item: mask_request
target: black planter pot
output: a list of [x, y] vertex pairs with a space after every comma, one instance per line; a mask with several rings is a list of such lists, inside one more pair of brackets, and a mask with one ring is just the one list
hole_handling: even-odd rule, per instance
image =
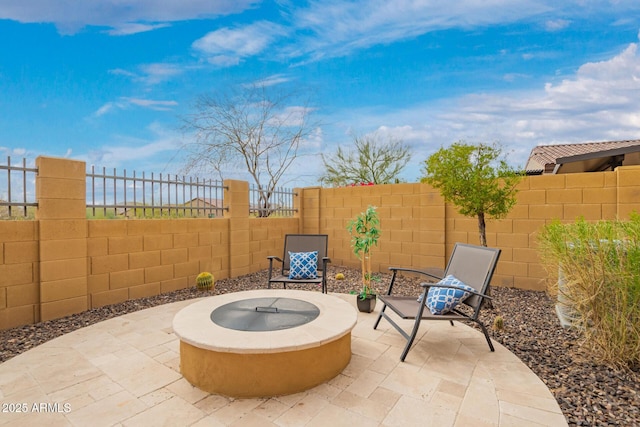
[[374, 311], [377, 299], [375, 295], [367, 295], [364, 299], [359, 295], [357, 295], [357, 307], [360, 312], [370, 313]]

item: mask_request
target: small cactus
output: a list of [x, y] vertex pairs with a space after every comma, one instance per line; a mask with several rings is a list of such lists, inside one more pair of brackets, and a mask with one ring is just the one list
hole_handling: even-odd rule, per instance
[[201, 272], [196, 278], [196, 284], [198, 289], [201, 290], [210, 290], [213, 288], [214, 282], [214, 278], [212, 274], [208, 272]]
[[503, 330], [504, 328], [504, 320], [502, 316], [497, 316], [494, 318], [493, 325], [493, 329], [497, 331]]
[[344, 280], [345, 278], [344, 274], [342, 273], [337, 273], [335, 277], [336, 280]]

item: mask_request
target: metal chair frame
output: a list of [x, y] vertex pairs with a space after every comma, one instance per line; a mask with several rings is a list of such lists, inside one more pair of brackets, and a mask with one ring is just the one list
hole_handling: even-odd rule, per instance
[[[408, 268], [392, 267], [388, 268], [393, 272], [387, 294], [377, 296], [384, 304], [373, 327], [376, 330], [381, 319], [384, 318], [408, 341], [399, 360], [404, 361], [415, 339], [422, 320], [448, 320], [453, 327], [453, 321], [459, 321], [475, 323], [480, 327], [492, 353], [494, 349], [486, 327], [479, 318], [480, 311], [485, 299], [491, 299], [488, 293], [491, 280], [501, 253], [500, 249], [460, 243], [456, 243], [446, 268], [442, 277], [433, 274], [433, 269], [420, 270]], [[416, 297], [398, 296], [392, 295], [393, 288], [398, 272], [407, 273], [414, 273], [426, 276], [432, 281], [439, 280], [450, 274], [477, 290], [461, 303], [471, 308], [471, 315], [455, 308], [451, 312], [440, 315], [432, 314], [423, 302], [418, 302]], [[389, 307], [401, 319], [415, 319], [412, 330], [409, 334], [384, 311]], [[426, 301], [429, 288], [435, 286], [435, 282], [422, 283], [422, 301]], [[437, 285], [441, 287], [451, 288], [451, 286]]]
[[[268, 256], [269, 263], [268, 280], [268, 287], [270, 290], [272, 283], [282, 283], [284, 288], [286, 289], [287, 284], [298, 283], [313, 283], [322, 285], [322, 293], [327, 293], [327, 264], [332, 260], [327, 256], [328, 246], [328, 235], [324, 234], [287, 234], [285, 237], [283, 254], [282, 258], [275, 256]], [[311, 251], [318, 251], [318, 263], [317, 267], [318, 277], [314, 279], [289, 279], [290, 261], [289, 252], [309, 252]], [[280, 262], [281, 266], [279, 274], [274, 275], [274, 261]]]

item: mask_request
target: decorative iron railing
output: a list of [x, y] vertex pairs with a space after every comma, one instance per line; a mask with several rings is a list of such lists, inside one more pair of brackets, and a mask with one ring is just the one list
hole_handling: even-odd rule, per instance
[[129, 176], [125, 170], [119, 175], [115, 168], [110, 173], [104, 167], [98, 172], [93, 165], [87, 175], [87, 200], [88, 216], [96, 218], [103, 217], [127, 217], [138, 218], [161, 217], [221, 217], [227, 208], [223, 206], [223, 194], [225, 187], [218, 181], [167, 174], [162, 174], [146, 176], [144, 171], [140, 177], [134, 170]]
[[[124, 170], [120, 173], [115, 169], [97, 168], [91, 165], [91, 170], [87, 172], [87, 216], [95, 218], [139, 217], [221, 217], [228, 208], [224, 206], [223, 194], [226, 187], [219, 181], [167, 174], [138, 174], [134, 171], [129, 174]], [[18, 164], [13, 163], [9, 155], [6, 164], [0, 164], [0, 219], [9, 219], [18, 217], [34, 218], [37, 205], [35, 183], [38, 170], [35, 166], [28, 166], [25, 158]], [[250, 215], [256, 217], [267, 217], [271, 216], [288, 217], [292, 216], [298, 211], [294, 207], [294, 198], [298, 195], [291, 189], [279, 187], [269, 192], [251, 184], [249, 191]]]
[[284, 217], [294, 216], [297, 211], [294, 207], [294, 198], [298, 195], [292, 189], [288, 189], [281, 187], [277, 187], [273, 190], [269, 191], [262, 189], [255, 185], [251, 185], [249, 189], [249, 206], [250, 216], [261, 217], [277, 216]]
[[38, 171], [36, 167], [27, 167], [27, 160], [23, 157], [21, 165], [16, 165], [11, 163], [11, 157], [8, 155], [6, 165], [0, 163], [0, 219], [8, 219], [17, 217], [34, 218], [35, 214], [35, 208], [38, 205], [35, 199], [35, 177]]

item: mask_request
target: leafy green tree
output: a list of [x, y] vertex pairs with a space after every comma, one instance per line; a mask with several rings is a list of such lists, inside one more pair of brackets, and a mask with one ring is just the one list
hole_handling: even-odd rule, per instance
[[322, 155], [325, 171], [320, 180], [321, 184], [335, 187], [361, 183], [385, 184], [399, 182], [399, 174], [406, 165], [410, 158], [410, 149], [404, 145], [403, 141], [389, 137], [385, 140], [379, 133], [364, 136], [354, 136], [354, 147], [350, 150], [344, 150], [340, 146], [334, 154], [328, 155]]
[[426, 161], [423, 170], [424, 176], [420, 181], [428, 183], [439, 190], [446, 201], [452, 203], [458, 207], [461, 214], [466, 216], [477, 217], [481, 245], [487, 246], [485, 218], [504, 218], [515, 204], [516, 187], [522, 177], [522, 173], [508, 165], [503, 155], [501, 147], [498, 143], [471, 145], [459, 141], [447, 148], [442, 148], [430, 156]]

